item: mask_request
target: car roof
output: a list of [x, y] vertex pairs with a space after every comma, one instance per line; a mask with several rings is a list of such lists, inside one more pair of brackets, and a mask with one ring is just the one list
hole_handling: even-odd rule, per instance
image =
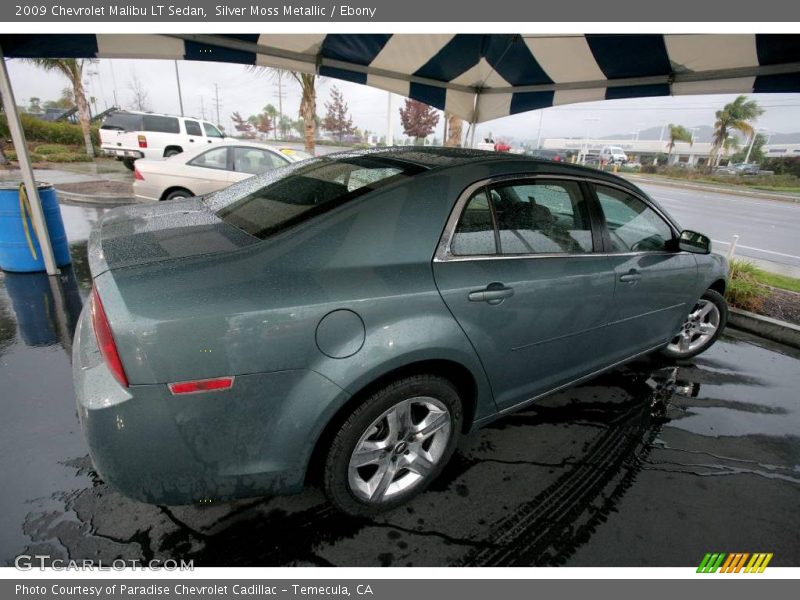
[[384, 148], [340, 152], [324, 155], [319, 158], [336, 159], [355, 157], [376, 157], [414, 164], [429, 170], [441, 170], [466, 165], [474, 165], [505, 162], [530, 163], [533, 171], [544, 172], [555, 168], [559, 174], [607, 180], [640, 192], [635, 185], [621, 177], [589, 167], [563, 162], [558, 162], [527, 155], [465, 148], [400, 146]]

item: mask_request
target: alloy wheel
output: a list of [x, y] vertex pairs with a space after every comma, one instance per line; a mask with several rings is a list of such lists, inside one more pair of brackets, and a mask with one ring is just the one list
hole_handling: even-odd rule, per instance
[[452, 431], [452, 419], [449, 409], [440, 401], [431, 397], [414, 397], [400, 402], [387, 410], [371, 423], [356, 445], [351, 455], [348, 467], [348, 483], [353, 494], [361, 500], [372, 503], [379, 503], [412, 489], [426, 480], [444, 456]]
[[668, 350], [678, 355], [688, 354], [706, 346], [712, 341], [719, 327], [720, 319], [720, 311], [714, 303], [705, 299], [700, 299], [684, 322], [679, 331], [667, 347]]

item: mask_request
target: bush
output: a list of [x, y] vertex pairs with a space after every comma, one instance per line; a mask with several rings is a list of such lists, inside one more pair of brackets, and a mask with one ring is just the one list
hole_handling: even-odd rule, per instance
[[792, 175], [796, 177], [800, 177], [800, 157], [785, 157], [781, 158], [770, 158], [763, 162], [763, 169], [773, 171], [777, 175]]
[[[45, 156], [34, 152], [29, 152], [29, 157], [32, 162], [42, 162], [47, 160]], [[9, 161], [17, 161], [18, 157], [16, 151], [8, 149], [10, 150], [4, 150], [4, 154]]]
[[59, 163], [86, 162], [91, 162], [94, 160], [84, 153], [66, 151], [68, 152], [64, 152], [51, 154], [45, 156], [44, 159], [50, 162]]
[[732, 260], [729, 269], [729, 280], [726, 292], [726, 298], [731, 305], [752, 312], [758, 312], [762, 307], [764, 299], [769, 292], [759, 283], [758, 278], [763, 271], [750, 262], [741, 260]]
[[[76, 145], [83, 146], [84, 142], [82, 130], [80, 125], [64, 122], [51, 122], [42, 120], [32, 116], [23, 114], [20, 118], [27, 141], [53, 144]], [[0, 115], [0, 137], [7, 139], [11, 137], [5, 113]], [[92, 127], [92, 140], [94, 145], [100, 146], [99, 133], [97, 127]]]
[[67, 146], [58, 144], [42, 144], [44, 145], [39, 145], [34, 148], [34, 152], [43, 155], [50, 155], [55, 154], [68, 153], [73, 152], [73, 149]]

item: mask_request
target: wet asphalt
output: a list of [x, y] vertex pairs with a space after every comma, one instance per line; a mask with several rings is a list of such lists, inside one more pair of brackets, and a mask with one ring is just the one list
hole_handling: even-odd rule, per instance
[[102, 482], [92, 468], [76, 417], [69, 358], [71, 331], [91, 283], [85, 259], [86, 238], [103, 209], [63, 206], [74, 263], [55, 290], [44, 275], [0, 274], [0, 462], [4, 479], [0, 491], [0, 564], [11, 564], [17, 554], [44, 554], [63, 559], [186, 559], [198, 566], [449, 566], [696, 566], [706, 552], [773, 552], [773, 566], [800, 566], [800, 393], [800, 352], [730, 330], [708, 353], [677, 366], [652, 357], [632, 363], [581, 386], [546, 398], [530, 409], [505, 418], [463, 439], [451, 464], [428, 491], [408, 505], [373, 520], [350, 519], [334, 511], [315, 488], [296, 496], [199, 506], [151, 506], [128, 500]]

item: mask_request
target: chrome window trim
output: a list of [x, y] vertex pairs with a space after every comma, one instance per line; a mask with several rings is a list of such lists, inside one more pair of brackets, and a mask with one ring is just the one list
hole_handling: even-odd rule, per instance
[[549, 173], [545, 174], [534, 173], [530, 174], [513, 174], [491, 177], [472, 183], [462, 191], [449, 216], [435, 253], [433, 262], [461, 262], [466, 261], [562, 258], [652, 255], [671, 255], [686, 254], [682, 251], [672, 252], [663, 250], [653, 251], [625, 252], [552, 253], [456, 255], [452, 253], [451, 246], [455, 230], [468, 200], [480, 189], [496, 183], [502, 183], [510, 181], [542, 179], [565, 180], [601, 185], [618, 189], [640, 200], [663, 219], [675, 236], [680, 234], [677, 227], [666, 214], [643, 194], [616, 183], [592, 177]]

